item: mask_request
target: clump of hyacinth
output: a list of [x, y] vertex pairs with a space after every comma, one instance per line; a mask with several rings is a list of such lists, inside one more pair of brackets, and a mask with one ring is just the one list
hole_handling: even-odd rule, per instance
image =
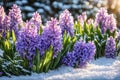
[[87, 20], [87, 17], [86, 12], [83, 12], [82, 14], [78, 16], [78, 21], [80, 22], [81, 26], [83, 26], [85, 21]]
[[31, 24], [32, 22], [34, 26], [37, 27], [38, 30], [38, 32], [42, 23], [41, 17], [38, 12], [35, 12], [30, 20]]
[[51, 21], [48, 21], [45, 28], [44, 29], [42, 34], [41, 35], [40, 42], [39, 40], [40, 44], [39, 42], [40, 46], [38, 47], [42, 55], [44, 54], [45, 50], [49, 49], [52, 44], [53, 48], [53, 57], [56, 57], [57, 56], [57, 52], [58, 53], [61, 51], [62, 47], [62, 38], [61, 29], [59, 25], [58, 27], [58, 23], [56, 19], [51, 18]]
[[65, 30], [68, 34], [69, 33], [70, 36], [73, 36], [74, 34], [74, 28], [73, 30], [74, 26], [74, 23], [73, 18], [70, 12], [66, 9], [63, 13], [60, 14], [59, 19], [59, 23], [62, 30], [62, 34], [64, 34]]
[[115, 39], [111, 36], [107, 39], [105, 49], [105, 57], [110, 58], [115, 58], [116, 54], [116, 44]]
[[12, 30], [12, 28], [15, 32], [17, 36], [17, 34], [19, 29], [19, 26], [22, 22], [22, 17], [20, 8], [15, 4], [11, 7], [13, 8], [9, 10], [9, 15], [11, 19], [10, 29]]
[[[73, 65], [71, 66], [78, 67], [82, 67], [86, 66], [86, 65], [89, 61], [93, 59], [95, 54], [96, 48], [93, 42], [90, 42], [86, 43], [81, 40], [79, 41], [77, 41], [74, 46], [72, 53], [67, 53], [67, 55], [63, 58], [62, 63], [66, 65], [70, 66], [72, 65], [68, 65], [68, 64], [72, 64]], [[72, 58], [75, 57], [74, 59]], [[75, 58], [75, 62], [74, 60]], [[72, 60], [69, 60], [70, 59]]]
[[22, 31], [19, 31], [19, 33], [16, 44], [16, 49], [22, 58], [24, 58], [28, 60], [29, 62], [30, 67], [32, 67], [32, 62], [34, 55], [35, 57], [36, 50], [38, 46], [37, 47], [39, 39], [39, 35], [37, 33], [37, 28], [32, 26], [30, 23], [31, 22], [27, 22], [25, 27], [20, 30]]
[[108, 14], [106, 9], [105, 8], [101, 8], [100, 10], [96, 15], [95, 23], [97, 27], [99, 25], [101, 29], [102, 33], [104, 33], [108, 30], [111, 32], [115, 31], [117, 27], [116, 26], [116, 22], [114, 17], [111, 13], [110, 15]]
[[79, 41], [77, 41], [74, 46], [74, 49], [73, 49], [75, 53], [76, 58], [77, 56], [78, 63], [78, 67], [84, 67], [87, 63], [88, 62], [93, 59], [95, 54], [96, 48], [93, 42], [90, 42], [86, 43], [81, 40]]

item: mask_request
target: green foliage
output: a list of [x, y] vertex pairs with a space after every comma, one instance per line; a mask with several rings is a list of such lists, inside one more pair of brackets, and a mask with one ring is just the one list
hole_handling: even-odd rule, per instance
[[16, 76], [21, 75], [30, 74], [30, 71], [26, 70], [22, 65], [24, 62], [20, 57], [16, 51], [15, 45], [16, 41], [16, 36], [14, 31], [13, 29], [11, 33], [9, 32], [7, 32], [7, 34], [5, 38], [0, 37], [0, 49], [3, 50], [3, 56], [0, 56], [0, 70], [3, 74], [3, 76], [7, 76], [16, 75]]
[[[104, 56], [104, 52], [107, 38], [111, 36], [114, 38], [116, 37], [116, 32], [118, 31], [114, 31], [112, 34], [108, 29], [103, 35], [99, 26], [95, 27], [94, 26], [93, 24], [87, 24], [85, 21], [83, 26], [79, 23], [81, 22], [75, 22], [74, 27], [74, 36], [72, 37], [65, 32], [63, 35], [62, 40], [63, 47], [61, 51], [58, 54], [57, 52], [57, 57], [54, 58], [53, 55], [54, 55], [53, 50], [53, 46], [49, 46], [51, 47], [49, 49], [45, 51], [44, 56], [41, 56], [39, 51], [40, 50], [36, 49], [36, 55], [34, 57], [33, 61], [33, 65], [30, 69], [29, 65], [29, 61], [25, 58], [21, 58], [16, 51], [16, 36], [14, 30], [11, 31], [13, 32], [7, 32], [6, 38], [4, 38], [0, 37], [0, 49], [2, 49], [4, 51], [3, 56], [0, 56], [0, 71], [3, 72], [3, 75], [8, 76], [14, 75], [18, 76], [19, 75], [23, 75], [30, 74], [31, 72], [31, 71], [39, 73], [42, 72], [49, 72], [47, 71], [55, 69], [61, 66], [61, 61], [63, 57], [67, 52], [71, 52], [73, 49], [73, 45], [74, 47], [75, 42], [81, 39], [87, 42], [89, 41], [93, 41], [96, 46], [96, 50], [95, 59], [99, 58]], [[116, 40], [117, 56], [120, 51], [120, 42], [117, 38]], [[42, 27], [40, 27], [40, 30], [38, 32], [39, 35], [41, 35], [43, 30], [42, 31]]]
[[15, 76], [21, 75], [30, 74], [30, 71], [27, 70], [22, 67], [24, 66], [21, 66], [21, 63], [24, 61], [18, 57], [20, 56], [17, 56], [17, 52], [13, 59], [9, 58], [11, 57], [7, 57], [10, 59], [9, 60], [2, 57], [0, 57], [0, 65], [1, 63], [0, 67], [0, 71], [4, 73], [2, 74], [5, 76], [17, 75]]
[[[103, 34], [101, 31], [100, 27], [99, 26], [95, 27], [91, 24], [89, 25], [85, 22], [84, 21], [84, 26], [80, 26], [82, 25], [78, 22], [76, 22], [75, 25], [75, 34], [76, 34], [78, 38], [82, 38], [84, 41], [88, 42], [89, 41], [93, 41], [94, 42], [96, 46], [96, 50], [95, 59], [99, 58], [100, 57], [104, 56], [104, 53], [106, 41], [108, 37], [112, 36], [114, 39], [116, 35], [116, 30], [113, 32], [108, 31], [110, 30], [105, 31], [107, 32]], [[120, 49], [118, 48], [117, 47], [118, 47], [118, 43], [116, 40], [116, 48], [119, 50], [117, 50], [118, 52], [116, 53], [120, 53], [119, 52]]]

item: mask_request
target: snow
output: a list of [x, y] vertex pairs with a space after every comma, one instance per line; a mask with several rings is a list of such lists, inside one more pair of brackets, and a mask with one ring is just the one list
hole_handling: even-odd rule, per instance
[[44, 11], [45, 10], [41, 9], [36, 10], [40, 13], [44, 13]]
[[34, 6], [39, 7], [40, 5], [40, 3], [36, 2], [35, 1]]
[[29, 11], [35, 11], [33, 10], [35, 9], [30, 6], [26, 6], [25, 5], [24, 10]]
[[75, 68], [63, 66], [58, 69], [50, 71], [47, 73], [39, 73], [41, 74], [32, 73], [32, 75], [30, 76], [18, 76], [20, 77], [12, 76], [11, 78], [5, 77], [1, 77], [0, 80], [89, 80], [87, 79], [92, 80], [107, 80], [105, 79], [110, 80], [108, 79], [112, 80], [110, 79], [115, 80], [120, 80], [120, 57], [118, 57], [115, 59], [108, 59], [104, 57], [102, 58], [100, 58], [96, 60], [91, 61], [86, 67], [86, 68], [81, 69], [79, 68], [73, 69]]

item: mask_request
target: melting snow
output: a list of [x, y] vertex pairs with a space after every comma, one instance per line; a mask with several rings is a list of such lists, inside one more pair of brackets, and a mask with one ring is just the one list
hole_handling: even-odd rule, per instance
[[116, 80], [120, 80], [120, 57], [118, 57], [115, 59], [108, 59], [104, 57], [102, 58], [100, 58], [96, 60], [94, 60], [85, 67], [87, 68], [79, 69], [77, 68], [75, 69], [71, 67], [69, 67], [63, 66], [58, 69], [50, 71], [47, 73], [39, 73], [41, 74], [32, 73], [32, 75], [30, 76], [18, 76], [20, 77], [12, 76], [11, 78], [5, 77], [1, 77], [0, 80], [82, 80], [80, 79], [85, 80], [94, 80], [92, 79], [97, 80], [95, 79], [100, 80], [105, 80], [103, 79], [107, 80], [105, 79], [110, 80], [108, 79]]

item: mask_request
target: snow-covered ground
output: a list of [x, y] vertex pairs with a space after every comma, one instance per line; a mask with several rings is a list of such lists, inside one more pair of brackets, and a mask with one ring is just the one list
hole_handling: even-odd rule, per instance
[[0, 77], [0, 80], [107, 80], [105, 79], [114, 80], [120, 80], [120, 57], [118, 57], [115, 59], [108, 59], [104, 57], [102, 58], [98, 58], [100, 59], [95, 60], [88, 64], [86, 68], [82, 69], [77, 69], [79, 68], [75, 69], [70, 67], [63, 66], [56, 70], [49, 71], [48, 73], [42, 73], [38, 74], [34, 73], [30, 76], [18, 76], [20, 77], [12, 76], [11, 78], [5, 77]]

